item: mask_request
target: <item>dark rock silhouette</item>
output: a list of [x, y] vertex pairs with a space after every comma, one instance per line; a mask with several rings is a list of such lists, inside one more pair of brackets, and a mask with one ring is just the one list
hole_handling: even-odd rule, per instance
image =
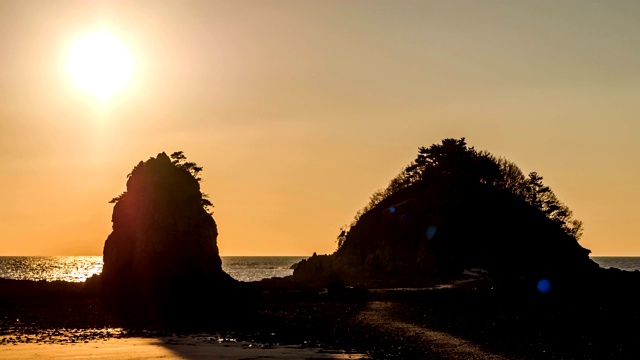
[[112, 217], [113, 230], [106, 240], [104, 248], [104, 266], [101, 276], [102, 284], [106, 291], [115, 294], [126, 292], [154, 294], [171, 293], [179, 289], [182, 293], [195, 283], [200, 287], [227, 285], [234, 281], [222, 269], [217, 244], [217, 226], [211, 215], [203, 208], [203, 198], [197, 177], [180, 163], [184, 158], [173, 160], [163, 152], [155, 157], [138, 164], [129, 175], [126, 192], [113, 200], [115, 204]]
[[[343, 230], [339, 237], [339, 248], [334, 254], [314, 256], [297, 264], [294, 269], [293, 280], [331, 282], [342, 279], [350, 284], [361, 285], [380, 283], [411, 283], [439, 277], [458, 277], [464, 269], [475, 268], [485, 269], [493, 276], [543, 278], [570, 277], [595, 271], [599, 268], [588, 256], [590, 251], [580, 246], [575, 238], [579, 231], [571, 226], [570, 221], [581, 226], [578, 220], [570, 220], [570, 210], [560, 203], [548, 188], [533, 194], [520, 190], [521, 195], [512, 189], [518, 185], [507, 184], [504, 173], [493, 156], [466, 147], [464, 140], [447, 139], [440, 145], [435, 145], [428, 149], [422, 148], [418, 159], [408, 167], [407, 171], [390, 183], [392, 189], [360, 215], [347, 231]], [[427, 164], [420, 168], [415, 164], [421, 161]], [[546, 205], [542, 205], [541, 194], [545, 196]], [[526, 196], [533, 198], [538, 202], [528, 202]], [[540, 177], [534, 173], [538, 186]], [[560, 209], [562, 213], [552, 213]]]

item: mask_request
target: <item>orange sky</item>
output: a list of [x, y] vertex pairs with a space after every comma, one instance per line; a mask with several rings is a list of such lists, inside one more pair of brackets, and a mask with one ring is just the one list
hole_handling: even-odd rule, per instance
[[[526, 172], [537, 171], [586, 226], [581, 244], [597, 255], [640, 255], [640, 150], [638, 146], [640, 128], [640, 3], [632, 1], [598, 2], [570, 1], [137, 1], [0, 1], [0, 146], [0, 255], [99, 255], [111, 227], [111, 198], [124, 190], [126, 176], [137, 162], [163, 151], [183, 150], [190, 160], [204, 166], [202, 189], [211, 196], [220, 233], [218, 244], [222, 255], [304, 255], [333, 252], [340, 226], [347, 224], [373, 193], [416, 156], [418, 146], [427, 146], [446, 137], [466, 137], [470, 144], [516, 162]], [[74, 86], [63, 69], [72, 39], [97, 29], [107, 29], [127, 46], [134, 61], [130, 83], [111, 98], [102, 102]]]

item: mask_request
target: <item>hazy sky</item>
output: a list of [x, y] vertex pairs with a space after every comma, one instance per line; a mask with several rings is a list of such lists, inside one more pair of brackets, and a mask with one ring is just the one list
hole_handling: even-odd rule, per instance
[[[469, 144], [516, 162], [525, 172], [537, 171], [586, 226], [581, 244], [597, 255], [640, 255], [640, 21], [640, 1], [221, 1], [0, 1], [0, 255], [99, 255], [111, 228], [112, 205], [106, 202], [125, 189], [126, 176], [134, 165], [162, 151], [183, 150], [189, 159], [204, 167], [202, 187], [214, 203], [221, 255], [304, 255], [333, 252], [340, 227], [416, 155], [417, 149], [450, 137], [466, 137]], [[133, 60], [130, 84], [108, 100], [100, 101], [74, 86], [65, 70], [69, 48], [76, 37], [104, 28], [125, 44]]]

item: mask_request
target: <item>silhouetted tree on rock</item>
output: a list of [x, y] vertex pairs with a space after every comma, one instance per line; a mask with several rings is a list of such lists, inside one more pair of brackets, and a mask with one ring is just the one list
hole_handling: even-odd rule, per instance
[[527, 178], [515, 164], [469, 146], [464, 139], [445, 139], [439, 144], [419, 148], [417, 157], [382, 190], [377, 191], [366, 206], [358, 212], [350, 225], [342, 228], [338, 240], [339, 249], [332, 256], [317, 256], [302, 262], [295, 268], [294, 278], [318, 279], [324, 276], [331, 278], [340, 277], [357, 281], [376, 278], [394, 279], [457, 274], [468, 267], [481, 267], [497, 273], [532, 276], [587, 271], [597, 266], [588, 257], [589, 251], [581, 247], [577, 242], [582, 230], [581, 222], [572, 218], [572, 213], [542, 181], [542, 177], [533, 171]]
[[128, 295], [155, 297], [173, 297], [191, 294], [204, 294], [222, 288], [226, 288], [235, 282], [222, 269], [217, 243], [218, 233], [216, 223], [206, 208], [212, 205], [201, 192], [198, 175], [203, 169], [193, 163], [185, 162], [186, 158], [182, 152], [176, 152], [170, 157], [163, 153], [138, 164], [128, 176], [126, 191], [110, 202], [115, 203], [112, 218], [113, 230], [105, 242], [104, 251], [104, 265], [101, 278], [105, 292], [123, 297]]

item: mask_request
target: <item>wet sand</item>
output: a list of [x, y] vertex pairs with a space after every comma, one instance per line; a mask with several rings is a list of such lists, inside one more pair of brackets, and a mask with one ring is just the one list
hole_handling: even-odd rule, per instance
[[299, 346], [276, 346], [246, 342], [224, 341], [213, 337], [209, 338], [203, 336], [199, 337], [128, 338], [113, 338], [75, 343], [67, 343], [63, 342], [49, 343], [36, 342], [9, 344], [0, 347], [0, 358], [5, 360], [48, 359], [94, 359], [127, 360], [149, 360], [153, 359], [176, 360], [223, 359], [235, 360], [250, 359], [366, 359], [366, 355], [324, 351], [320, 348], [306, 348]]
[[527, 282], [484, 279], [420, 288], [393, 288], [370, 290], [346, 288], [335, 292], [310, 288], [264, 286], [264, 291], [254, 293], [255, 301], [251, 307], [241, 306], [216, 313], [220, 322], [194, 322], [198, 327], [132, 327], [109, 313], [96, 295], [67, 284], [58, 284], [0, 281], [0, 359], [208, 359], [262, 359], [266, 358], [351, 359], [367, 358], [359, 353], [378, 359], [600, 359], [640, 359], [640, 333], [628, 330], [638, 327], [640, 317], [636, 275], [629, 273], [571, 282], [549, 294], [542, 294], [529, 287]]
[[421, 347], [426, 354], [430, 353], [434, 356], [450, 359], [461, 359], [506, 360], [507, 358], [498, 354], [494, 354], [471, 341], [455, 336], [449, 333], [428, 328], [424, 326], [420, 326], [397, 320], [392, 316], [391, 312], [392, 302], [375, 301], [369, 303], [367, 308], [359, 314], [359, 319], [370, 325], [382, 329], [385, 333], [394, 334], [410, 341], [416, 346]]

